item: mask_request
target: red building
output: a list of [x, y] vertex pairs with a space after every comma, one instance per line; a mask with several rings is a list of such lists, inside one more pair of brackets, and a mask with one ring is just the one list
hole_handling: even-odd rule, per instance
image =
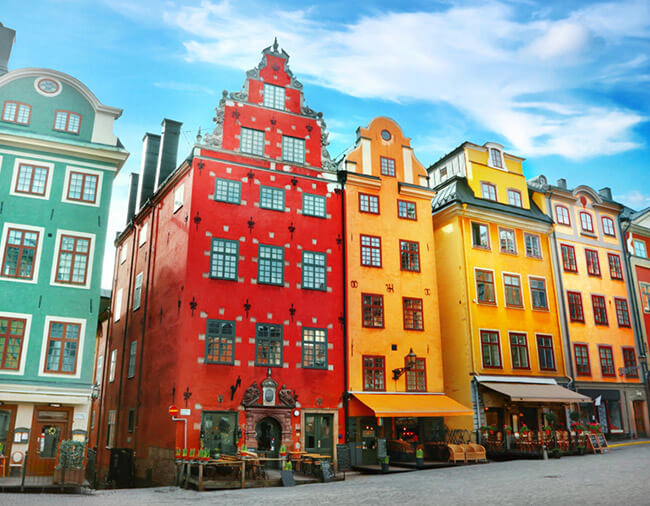
[[[98, 415], [99, 472], [108, 470], [110, 447], [135, 449], [136, 479], [151, 483], [171, 483], [174, 448], [199, 448], [201, 442], [214, 453], [231, 453], [244, 444], [264, 455], [277, 455], [281, 445], [335, 455], [336, 443], [343, 442], [344, 341], [344, 311], [342, 229], [342, 198], [334, 169], [326, 149], [327, 135], [322, 115], [305, 106], [302, 87], [288, 68], [288, 55], [275, 44], [265, 49], [259, 66], [247, 72], [243, 91], [224, 95], [217, 108], [215, 132], [201, 137], [186, 160], [176, 169], [175, 164], [180, 123], [164, 119], [162, 136], [145, 134], [141, 174], [132, 178], [128, 225], [117, 238], [111, 323], [105, 351], [101, 409]], [[167, 411], [171, 404], [179, 408], [178, 421], [173, 421]]]

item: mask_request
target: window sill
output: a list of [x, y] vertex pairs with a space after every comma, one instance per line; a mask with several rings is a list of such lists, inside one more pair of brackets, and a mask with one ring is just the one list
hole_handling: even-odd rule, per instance
[[496, 307], [498, 307], [497, 306], [496, 302], [492, 302], [476, 301], [476, 304], [483, 306]]
[[532, 307], [531, 310], [534, 311], [546, 313], [550, 312], [548, 307], [543, 308], [539, 307], [541, 308]]
[[488, 246], [482, 246], [473, 244], [472, 247], [474, 249], [483, 251], [487, 251], [487, 252], [491, 251], [491, 248]]
[[509, 305], [507, 304], [504, 306], [508, 309], [514, 309], [521, 310], [525, 310], [525, 307], [522, 305]]
[[516, 252], [500, 250], [500, 253], [503, 254], [511, 256], [518, 256], [518, 252], [514, 251]]
[[585, 321], [583, 320], [570, 320], [570, 323], [578, 323], [585, 324]]
[[543, 260], [543, 257], [541, 256], [536, 256], [526, 255], [526, 259], [527, 258], [535, 260]]
[[582, 230], [580, 231], [580, 235], [587, 237], [594, 238], [592, 239], [597, 239], [597, 235], [593, 232]]

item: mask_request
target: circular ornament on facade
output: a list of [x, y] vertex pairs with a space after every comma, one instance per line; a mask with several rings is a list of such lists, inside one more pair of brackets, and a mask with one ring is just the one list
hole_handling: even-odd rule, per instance
[[293, 415], [296, 417], [298, 417], [300, 413], [298, 410], [294, 410]]
[[36, 91], [40, 94], [44, 96], [51, 97], [56, 96], [60, 93], [62, 88], [61, 83], [57, 80], [53, 78], [47, 77], [40, 77], [35, 80], [34, 84]]
[[391, 140], [392, 137], [390, 132], [389, 131], [384, 129], [381, 133], [381, 136], [383, 140], [387, 141]]

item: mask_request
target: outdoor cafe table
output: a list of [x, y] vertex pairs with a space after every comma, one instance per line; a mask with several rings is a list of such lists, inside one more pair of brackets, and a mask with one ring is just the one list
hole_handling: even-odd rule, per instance
[[[286, 459], [284, 458], [258, 457], [250, 455], [246, 456], [226, 456], [226, 458], [223, 456], [218, 459], [214, 459], [207, 461], [197, 461], [181, 462], [181, 465], [187, 465], [183, 487], [187, 489], [190, 481], [196, 484], [199, 491], [203, 491], [205, 487], [204, 478], [204, 469], [209, 466], [229, 466], [235, 468], [239, 467], [240, 473], [239, 488], [245, 488], [246, 474], [246, 463], [248, 462], [252, 465], [258, 465], [262, 462], [275, 461], [282, 461]], [[196, 470], [197, 479], [191, 478], [192, 474], [192, 470]], [[211, 485], [217, 483], [213, 482]]]

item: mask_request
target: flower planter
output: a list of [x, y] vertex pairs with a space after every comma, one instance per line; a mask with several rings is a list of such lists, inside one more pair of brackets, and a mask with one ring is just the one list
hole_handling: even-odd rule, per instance
[[53, 481], [54, 484], [67, 484], [82, 485], [85, 479], [85, 471], [83, 468], [71, 469], [66, 469], [65, 470], [55, 468], [54, 472]]

